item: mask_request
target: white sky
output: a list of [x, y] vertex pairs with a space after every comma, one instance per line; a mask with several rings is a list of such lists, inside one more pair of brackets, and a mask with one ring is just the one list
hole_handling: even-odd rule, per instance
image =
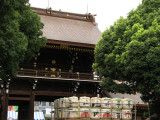
[[[127, 17], [127, 13], [131, 11], [129, 10], [136, 9], [139, 4], [140, 4], [142, 0], [49, 0], [49, 7], [50, 7], [54, 10], [59, 10], [67, 12], [79, 13], [83, 14], [87, 13], [87, 3], [88, 5], [88, 13], [94, 14], [98, 14], [97, 15], [95, 18], [97, 23], [98, 23], [98, 27], [100, 30], [102, 32], [111, 25], [113, 25], [116, 20], [119, 19], [120, 16], [122, 16], [125, 18]], [[48, 6], [48, 0], [30, 0], [31, 5], [32, 7], [47, 8]]]

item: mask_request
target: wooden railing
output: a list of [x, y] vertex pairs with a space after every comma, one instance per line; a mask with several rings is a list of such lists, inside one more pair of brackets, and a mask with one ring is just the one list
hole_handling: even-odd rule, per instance
[[94, 80], [99, 81], [99, 77], [95, 77], [92, 73], [83, 73], [75, 72], [77, 73], [67, 72], [57, 72], [49, 71], [41, 70], [25, 69], [21, 69], [19, 70], [18, 71], [18, 76], [24, 76], [39, 77], [44, 77], [53, 78], [57, 78], [72, 79], [87, 80]]

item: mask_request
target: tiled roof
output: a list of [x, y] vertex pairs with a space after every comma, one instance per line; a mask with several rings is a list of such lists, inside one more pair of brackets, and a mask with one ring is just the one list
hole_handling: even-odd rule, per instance
[[132, 101], [136, 104], [147, 104], [143, 102], [140, 97], [142, 95], [139, 93], [134, 94], [136, 95], [133, 94], [129, 95], [131, 94], [127, 94], [115, 93], [117, 94], [112, 93], [108, 93], [108, 97], [115, 98], [122, 98], [120, 99], [126, 98], [130, 98], [134, 100]]
[[94, 16], [89, 14], [88, 16], [89, 18], [88, 20], [86, 13], [85, 15], [79, 14], [69, 13], [65, 12], [51, 11], [51, 14], [47, 14], [46, 10], [44, 9], [37, 9], [31, 8], [36, 11], [37, 11], [41, 19], [41, 23], [42, 21], [44, 23], [43, 34], [47, 39], [52, 40], [56, 40], [61, 41], [78, 43], [91, 44], [96, 44], [101, 37], [101, 33], [97, 26], [97, 25], [94, 20]]

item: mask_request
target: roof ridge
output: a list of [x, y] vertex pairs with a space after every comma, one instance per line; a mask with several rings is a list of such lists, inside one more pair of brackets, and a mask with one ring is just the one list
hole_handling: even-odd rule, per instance
[[45, 9], [41, 8], [31, 7], [32, 10], [37, 12], [38, 14], [43, 15], [51, 16], [56, 17], [64, 18], [78, 20], [84, 21], [91, 22], [95, 25], [97, 24], [95, 21], [95, 17], [93, 17], [97, 15], [92, 15], [91, 13], [85, 14], [74, 13], [68, 12], [58, 11], [50, 9], [52, 8]]

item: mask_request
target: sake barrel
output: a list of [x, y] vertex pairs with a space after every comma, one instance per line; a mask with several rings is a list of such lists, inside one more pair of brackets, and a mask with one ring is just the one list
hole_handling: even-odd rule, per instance
[[80, 108], [80, 118], [90, 118], [90, 109], [88, 108]]
[[105, 97], [101, 98], [101, 108], [111, 108], [112, 103], [111, 98], [110, 98]]
[[57, 112], [58, 112], [57, 115], [58, 118], [61, 118], [61, 109], [58, 109]]
[[55, 99], [57, 100], [54, 100], [54, 108], [57, 109], [58, 107], [58, 105], [59, 99]]
[[60, 98], [59, 101], [59, 107], [61, 108], [65, 108], [69, 106], [68, 104], [69, 104], [68, 98], [64, 97], [65, 98]]
[[122, 107], [122, 99], [118, 98], [113, 98], [112, 101], [112, 107], [115, 108], [121, 109]]
[[67, 111], [67, 118], [79, 118], [79, 109], [77, 108], [68, 108]]
[[61, 118], [66, 118], [67, 116], [67, 109], [63, 108], [62, 110], [61, 108]]
[[78, 107], [79, 106], [79, 102], [78, 97], [72, 96], [74, 97], [69, 97], [68, 100], [68, 107]]
[[121, 109], [112, 109], [112, 119], [121, 119]]
[[58, 117], [58, 109], [55, 109], [54, 112], [54, 118], [57, 119]]
[[57, 108], [60, 108], [60, 103], [58, 98], [57, 101]]
[[124, 98], [126, 99], [122, 99], [122, 104], [123, 102], [122, 106], [123, 104], [123, 109], [133, 109], [133, 100], [129, 98]]
[[122, 109], [122, 119], [125, 120], [132, 120], [132, 113], [130, 109]]
[[100, 109], [98, 108], [91, 108], [90, 111], [90, 118], [95, 119], [100, 119]]
[[63, 103], [63, 98], [59, 98], [59, 105], [60, 109]]
[[111, 119], [112, 115], [111, 117], [111, 109], [101, 109], [101, 119]]
[[97, 97], [92, 97], [91, 100], [91, 107], [101, 107], [101, 98]]
[[85, 107], [90, 107], [90, 97], [87, 97], [83, 96], [85, 97], [80, 97], [79, 101], [80, 103], [80, 107], [82, 108], [83, 107], [87, 108]]
[[58, 108], [57, 107], [57, 104], [55, 99], [54, 101], [54, 109]]

